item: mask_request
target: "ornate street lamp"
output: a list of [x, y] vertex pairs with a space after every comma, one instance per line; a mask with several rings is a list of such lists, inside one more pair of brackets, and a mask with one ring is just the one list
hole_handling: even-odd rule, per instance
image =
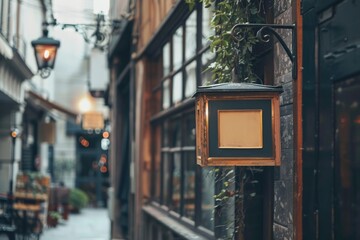
[[57, 50], [58, 49], [60, 45], [60, 41], [48, 37], [48, 30], [44, 28], [43, 32], [43, 36], [37, 39], [32, 41], [31, 43], [34, 49], [37, 64], [40, 75], [42, 78], [46, 78], [50, 76], [51, 70], [53, 69], [55, 62]]

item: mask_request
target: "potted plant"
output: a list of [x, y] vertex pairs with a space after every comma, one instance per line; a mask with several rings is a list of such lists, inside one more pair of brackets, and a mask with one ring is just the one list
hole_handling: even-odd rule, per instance
[[71, 209], [73, 213], [79, 213], [81, 209], [88, 205], [89, 199], [86, 193], [79, 189], [75, 188], [70, 190], [70, 196], [69, 201]]
[[61, 218], [62, 217], [60, 213], [56, 211], [49, 211], [47, 217], [47, 225], [50, 227], [56, 227], [58, 223]]

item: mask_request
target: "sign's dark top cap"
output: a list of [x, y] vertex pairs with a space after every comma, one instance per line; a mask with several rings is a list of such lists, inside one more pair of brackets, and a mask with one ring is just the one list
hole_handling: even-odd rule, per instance
[[282, 86], [274, 86], [257, 84], [249, 83], [219, 83], [221, 84], [216, 84], [205, 86], [199, 86], [197, 90], [193, 97], [197, 95], [199, 93], [212, 93], [231, 92], [279, 92], [283, 92], [283, 90]]

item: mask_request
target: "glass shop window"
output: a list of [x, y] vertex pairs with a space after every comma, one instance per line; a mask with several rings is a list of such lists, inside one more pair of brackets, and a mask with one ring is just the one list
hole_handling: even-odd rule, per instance
[[161, 49], [162, 66], [160, 84], [153, 87], [153, 95], [159, 93], [162, 97], [158, 103], [161, 108], [159, 112], [155, 113], [154, 117], [161, 116], [153, 126], [154, 145], [155, 149], [153, 156], [152, 199], [154, 201], [174, 217], [179, 217], [179, 221], [185, 218], [187, 223], [214, 231], [214, 200], [215, 184], [213, 174], [209, 174], [210, 168], [201, 169], [196, 165], [195, 142], [195, 113], [193, 104], [184, 105], [190, 101], [198, 86], [204, 82], [203, 77], [211, 79], [211, 74], [202, 72], [215, 58], [209, 49], [208, 37], [211, 33], [210, 27], [210, 9], [199, 7], [188, 16], [175, 30]]

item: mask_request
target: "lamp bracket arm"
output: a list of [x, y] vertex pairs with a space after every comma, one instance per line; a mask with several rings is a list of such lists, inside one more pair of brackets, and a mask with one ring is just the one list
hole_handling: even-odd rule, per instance
[[[242, 41], [244, 39], [242, 35], [241, 29], [246, 28], [253, 28], [258, 29], [256, 36], [261, 42], [270, 42], [270, 34], [272, 34], [278, 41], [282, 47], [285, 51], [289, 58], [292, 63], [292, 76], [295, 80], [297, 76], [297, 72], [296, 39], [296, 28], [295, 24], [287, 24], [283, 25], [275, 24], [260, 24], [244, 23], [240, 23], [242, 24], [237, 24], [232, 27], [231, 33], [232, 37], [238, 42]], [[280, 29], [291, 30], [292, 34], [292, 50], [288, 47], [283, 38], [276, 30]]]

